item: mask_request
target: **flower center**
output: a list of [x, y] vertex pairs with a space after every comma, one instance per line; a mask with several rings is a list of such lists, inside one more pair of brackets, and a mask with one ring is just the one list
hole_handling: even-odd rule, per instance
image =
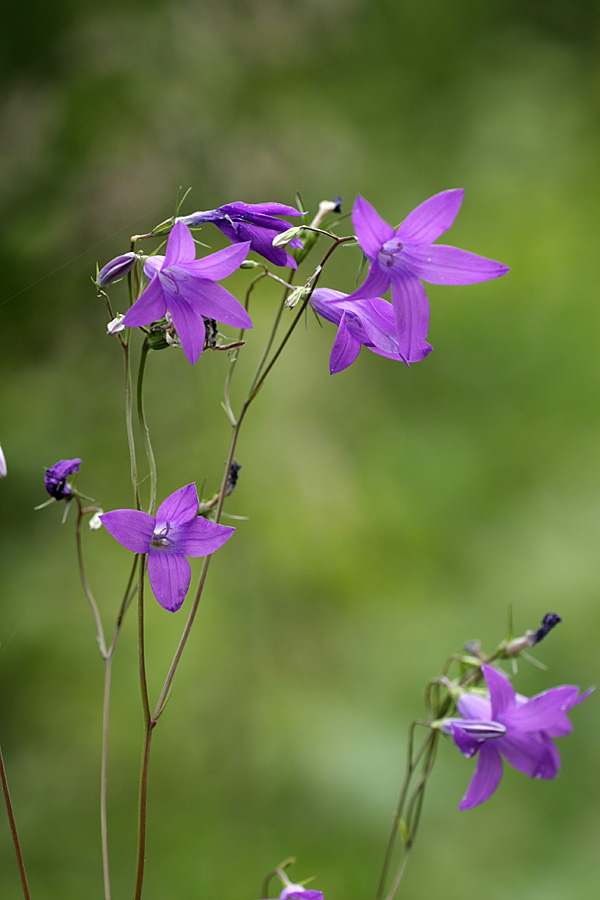
[[160, 270], [159, 276], [164, 286], [168, 290], [176, 294], [180, 293], [178, 280], [174, 271], [170, 268]]
[[169, 522], [161, 523], [157, 527], [153, 534], [149, 545], [154, 548], [158, 548], [171, 546], [174, 542], [169, 536], [171, 525]]
[[378, 261], [381, 266], [392, 267], [397, 263], [397, 259], [403, 248], [403, 243], [395, 237], [384, 243], [378, 254]]

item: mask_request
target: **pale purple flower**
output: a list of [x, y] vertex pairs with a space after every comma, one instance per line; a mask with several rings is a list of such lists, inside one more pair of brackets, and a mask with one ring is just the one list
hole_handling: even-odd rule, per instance
[[251, 328], [252, 322], [245, 308], [229, 291], [215, 283], [234, 272], [244, 260], [250, 247], [250, 242], [241, 243], [196, 260], [196, 245], [188, 227], [181, 222], [176, 222], [169, 236], [165, 256], [155, 255], [146, 260], [144, 270], [151, 282], [125, 315], [122, 323], [126, 326], [142, 326], [161, 319], [169, 312], [187, 358], [194, 365], [204, 348], [206, 330], [204, 318], [213, 319], [234, 327]]
[[442, 730], [451, 736], [459, 749], [468, 759], [479, 753], [475, 771], [466, 793], [459, 805], [459, 810], [469, 809], [482, 803], [494, 793], [501, 779], [503, 766], [502, 757], [514, 768], [533, 778], [554, 779], [560, 769], [560, 757], [553, 740], [571, 733], [572, 725], [567, 715], [570, 709], [588, 697], [593, 687], [581, 695], [578, 686], [565, 685], [551, 689], [528, 699], [516, 693], [507, 677], [492, 667], [483, 665], [482, 670], [488, 687], [489, 699], [474, 693], [463, 693], [457, 704], [461, 718], [448, 718], [442, 724]]
[[461, 205], [464, 193], [461, 188], [438, 193], [415, 208], [396, 229], [389, 225], [364, 198], [358, 196], [353, 208], [353, 223], [359, 243], [370, 264], [367, 277], [363, 285], [348, 297], [353, 300], [368, 299], [382, 296], [390, 286], [397, 334], [400, 349], [405, 358], [410, 360], [424, 345], [429, 325], [429, 304], [422, 281], [434, 284], [465, 285], [498, 278], [510, 270], [503, 264], [451, 246], [432, 244], [452, 225]]
[[79, 457], [60, 461], [46, 469], [44, 476], [44, 483], [47, 491], [55, 500], [67, 499], [73, 496], [73, 489], [67, 482], [67, 477], [72, 474], [78, 472], [82, 461]]
[[233, 534], [235, 528], [220, 525], [197, 515], [199, 506], [195, 483], [191, 483], [170, 495], [159, 507], [155, 517], [140, 510], [123, 509], [107, 512], [99, 517], [108, 532], [120, 543], [134, 553], [148, 554], [147, 564], [150, 583], [156, 599], [164, 609], [174, 612], [180, 608], [188, 591], [191, 579], [191, 569], [187, 557], [202, 557], [210, 555], [222, 546]]
[[[198, 211], [188, 216], [182, 217], [177, 220], [191, 227], [207, 223], [214, 223], [228, 239], [235, 243], [249, 241], [252, 250], [278, 266], [291, 266], [294, 270], [297, 266], [293, 257], [283, 249], [274, 247], [272, 242], [274, 237], [290, 228], [290, 224], [276, 217], [281, 216], [300, 216], [304, 214], [295, 208], [274, 202], [253, 204], [237, 201], [212, 210]], [[302, 248], [301, 240], [295, 237], [288, 245], [295, 248]]]
[[98, 273], [96, 280], [97, 285], [101, 287], [110, 285], [127, 275], [132, 268], [138, 258], [137, 254], [133, 252], [128, 252], [112, 260], [103, 267]]
[[323, 288], [314, 291], [309, 303], [319, 315], [338, 326], [338, 331], [333, 346], [330, 359], [330, 373], [334, 374], [350, 366], [356, 359], [363, 345], [375, 353], [407, 364], [420, 361], [431, 352], [432, 348], [427, 342], [414, 351], [412, 357], [408, 360], [402, 353], [397, 339], [392, 306], [388, 301], [380, 298], [352, 300], [347, 295], [337, 291]]
[[323, 896], [322, 892], [314, 890], [306, 889], [303, 885], [291, 883], [288, 883], [283, 889], [279, 896], [279, 900], [323, 900]]

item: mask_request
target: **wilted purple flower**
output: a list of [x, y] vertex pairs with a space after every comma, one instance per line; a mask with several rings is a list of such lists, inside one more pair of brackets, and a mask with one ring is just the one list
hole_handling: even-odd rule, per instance
[[502, 756], [514, 768], [533, 778], [554, 779], [560, 769], [560, 756], [552, 740], [572, 732], [572, 725], [567, 716], [570, 709], [588, 697], [593, 687], [581, 695], [577, 686], [565, 685], [551, 689], [528, 699], [516, 693], [507, 677], [492, 667], [483, 665], [482, 669], [489, 692], [489, 699], [473, 693], [463, 693], [457, 704], [461, 718], [449, 718], [442, 723], [442, 731], [451, 735], [460, 751], [469, 759], [479, 753], [476, 769], [465, 795], [459, 805], [459, 810], [469, 809], [482, 803], [494, 793], [502, 777]]
[[[249, 241], [252, 250], [276, 265], [297, 267], [294, 258], [283, 249], [274, 247], [272, 241], [276, 235], [289, 229], [290, 224], [276, 217], [281, 215], [290, 216], [299, 216], [304, 214], [295, 208], [274, 202], [253, 204], [237, 201], [212, 210], [198, 211], [188, 216], [182, 217], [177, 220], [191, 227], [207, 223], [214, 223], [228, 239], [235, 243]], [[290, 242], [289, 247], [302, 248], [302, 242], [297, 238]]]
[[79, 458], [62, 460], [45, 470], [44, 483], [47, 491], [55, 500], [67, 499], [73, 495], [73, 489], [68, 485], [66, 480], [68, 476], [79, 471], [82, 460]]
[[137, 254], [133, 252], [129, 252], [115, 258], [105, 265], [99, 272], [96, 279], [97, 285], [101, 287], [107, 286], [124, 277], [132, 268], [138, 258]]
[[206, 330], [203, 316], [235, 327], [252, 328], [252, 322], [246, 310], [229, 291], [215, 283], [233, 273], [244, 260], [250, 247], [248, 242], [219, 251], [196, 261], [196, 245], [189, 229], [184, 223], [177, 221], [169, 236], [165, 256], [155, 255], [146, 260], [144, 270], [151, 282], [125, 315], [122, 323], [126, 326], [145, 325], [162, 318], [169, 311], [186, 356], [192, 364], [196, 362], [204, 347]]
[[107, 512], [99, 517], [108, 532], [120, 543], [134, 553], [148, 554], [147, 566], [152, 590], [160, 605], [168, 611], [177, 611], [183, 603], [191, 582], [191, 569], [187, 557], [202, 557], [210, 555], [224, 544], [231, 536], [235, 529], [217, 524], [197, 515], [199, 506], [195, 484], [191, 483], [170, 495], [159, 507], [155, 517], [140, 510], [123, 509]]
[[7, 476], [7, 468], [5, 456], [2, 449], [2, 447], [0, 444], [0, 477], [3, 478]]
[[392, 306], [388, 301], [379, 298], [356, 300], [348, 299], [348, 295], [329, 289], [318, 289], [313, 292], [310, 303], [314, 310], [324, 318], [339, 326], [330, 357], [330, 373], [334, 374], [350, 366], [358, 356], [362, 345], [380, 355], [409, 364], [423, 360], [433, 349], [427, 342], [414, 351], [412, 357], [408, 360], [402, 353], [397, 339]]
[[423, 347], [429, 326], [429, 303], [421, 280], [434, 284], [464, 285], [498, 278], [510, 270], [503, 264], [451, 246], [432, 244], [452, 225], [461, 205], [464, 193], [461, 188], [438, 193], [421, 204], [408, 215], [397, 229], [388, 224], [364, 198], [358, 196], [353, 208], [353, 223], [360, 246], [371, 264], [365, 283], [348, 297], [355, 300], [379, 297], [391, 287], [396, 331], [401, 352], [409, 360]]

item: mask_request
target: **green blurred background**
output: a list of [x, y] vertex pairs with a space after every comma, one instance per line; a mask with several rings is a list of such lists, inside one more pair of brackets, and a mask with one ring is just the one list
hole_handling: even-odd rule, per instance
[[[214, 560], [200, 618], [154, 741], [146, 899], [259, 898], [262, 875], [287, 855], [297, 855], [296, 880], [312, 875], [328, 900], [374, 896], [399, 782], [408, 723], [422, 714], [422, 687], [464, 640], [479, 637], [488, 649], [504, 636], [510, 603], [518, 631], [536, 627], [544, 612], [560, 611], [565, 621], [537, 653], [551, 671], [521, 665], [517, 686], [527, 694], [567, 681], [587, 686], [598, 679], [600, 478], [597, 251], [600, 123], [598, 115], [600, 6], [597, 2], [489, 0], [297, 0], [84, 4], [22, 0], [3, 19], [1, 190], [2, 352], [0, 431], [10, 475], [0, 486], [2, 609], [0, 619], [1, 734], [34, 898], [102, 897], [97, 808], [102, 667], [75, 567], [74, 519], [61, 528], [59, 507], [42, 510], [44, 467], [63, 457], [83, 457], [79, 487], [107, 509], [130, 505], [119, 346], [104, 334], [107, 316], [88, 279], [97, 265], [128, 249], [128, 237], [171, 214], [178, 185], [193, 186], [186, 213], [235, 200], [292, 202], [298, 188], [309, 207], [341, 193], [347, 211], [359, 191], [392, 223], [434, 192], [461, 185], [467, 198], [447, 242], [506, 262], [513, 271], [501, 281], [466, 287], [430, 287], [432, 356], [409, 370], [365, 351], [347, 373], [327, 375], [333, 327], [300, 329], [246, 422], [237, 455], [244, 468], [228, 510], [249, 519]], [[533, 782], [510, 770], [492, 801], [466, 814], [456, 810], [474, 766], [444, 744], [426, 801], [424, 823], [405, 882], [404, 896], [595, 900], [598, 895], [598, 700], [574, 711], [575, 734], [559, 742], [565, 768], [554, 783]], [[229, 427], [219, 405], [227, 359], [206, 353], [192, 370], [179, 352], [154, 354], [147, 382], [161, 498], [192, 479], [214, 491], [225, 459]], [[137, 688], [134, 619], [129, 617], [117, 652], [110, 764], [110, 817], [114, 899], [132, 895], [137, 776], [142, 727]], [[103, 531], [85, 536], [90, 573], [107, 625], [115, 615], [130, 557]], [[154, 696], [184, 620], [151, 604], [147, 613]], [[0, 825], [0, 897], [10, 900], [20, 892], [7, 825]], [[323, 284], [350, 291], [358, 262], [357, 251], [340, 251]], [[255, 360], [279, 292], [266, 290], [254, 307], [257, 325], [246, 355]], [[226, 243], [209, 228], [201, 235], [216, 248]], [[248, 367], [243, 365], [233, 393], [239, 401]], [[239, 294], [249, 278], [244, 272], [230, 282]]]

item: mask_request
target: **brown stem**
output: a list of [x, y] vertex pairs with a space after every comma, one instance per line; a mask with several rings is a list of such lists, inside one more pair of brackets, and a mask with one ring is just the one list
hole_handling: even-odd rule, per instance
[[18, 835], [14, 813], [7, 780], [6, 771], [1, 749], [0, 747], [0, 778], [6, 805], [10, 828], [16, 855], [21, 881], [23, 893], [25, 900], [31, 900], [24, 862]]

